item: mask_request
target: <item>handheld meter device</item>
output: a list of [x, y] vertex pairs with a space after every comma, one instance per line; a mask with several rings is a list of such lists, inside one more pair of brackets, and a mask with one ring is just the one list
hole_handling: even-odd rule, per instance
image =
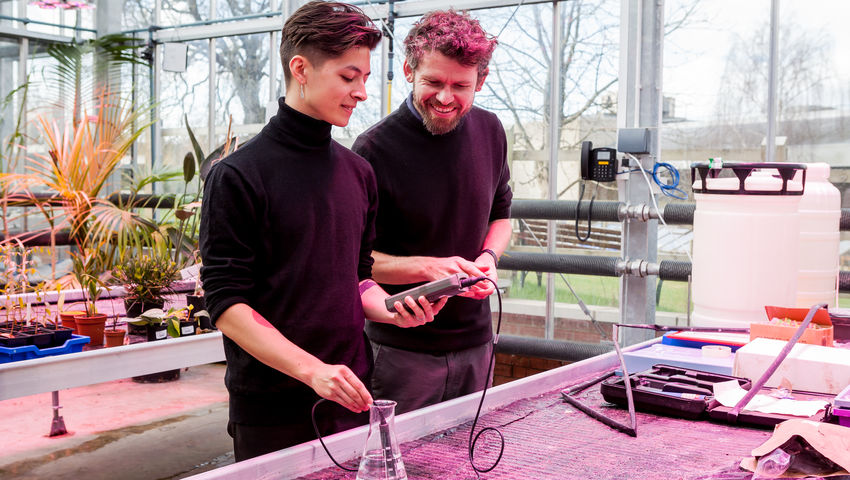
[[405, 297], [410, 296], [416, 301], [421, 296], [425, 296], [429, 303], [433, 303], [441, 298], [453, 296], [468, 290], [468, 287], [462, 285], [462, 281], [469, 277], [463, 273], [457, 273], [442, 279], [433, 281], [396, 294], [385, 299], [385, 305], [388, 311], [392, 312], [396, 312], [394, 305], [395, 301], [403, 302]]

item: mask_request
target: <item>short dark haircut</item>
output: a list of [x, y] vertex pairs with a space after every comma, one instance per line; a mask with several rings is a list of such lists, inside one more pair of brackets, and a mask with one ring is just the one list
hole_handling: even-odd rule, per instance
[[380, 41], [382, 34], [365, 13], [357, 7], [343, 3], [318, 1], [311, 1], [298, 9], [288, 18], [283, 27], [280, 49], [280, 54], [286, 85], [291, 79], [291, 72], [288, 64], [295, 55], [302, 55], [316, 65], [321, 65], [326, 59], [340, 57], [349, 49], [363, 46], [374, 49]]
[[498, 42], [496, 38], [486, 33], [481, 26], [478, 20], [474, 19], [465, 11], [460, 12], [450, 9], [446, 11], [433, 11], [425, 15], [418, 21], [414, 25], [404, 40], [406, 59], [411, 68], [415, 70], [426, 52], [436, 51], [467, 66], [477, 66], [479, 80], [486, 70], [493, 52]]

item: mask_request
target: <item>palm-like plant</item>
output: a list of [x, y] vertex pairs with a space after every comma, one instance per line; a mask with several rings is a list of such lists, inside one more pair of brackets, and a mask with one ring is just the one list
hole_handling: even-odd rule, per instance
[[56, 103], [64, 110], [64, 102], [73, 98], [73, 114], [70, 122], [56, 122], [45, 116], [38, 117], [37, 122], [46, 154], [37, 154], [30, 148], [24, 174], [0, 173], [0, 190], [4, 193], [3, 206], [19, 201], [35, 204], [49, 224], [46, 230], [20, 234], [17, 238], [35, 237], [47, 231], [53, 241], [60, 230], [67, 229], [73, 242], [82, 253], [108, 246], [114, 250], [107, 255], [106, 269], [115, 261], [122, 260], [129, 244], [142, 248], [146, 234], [157, 226], [131, 210], [119, 208], [105, 200], [103, 192], [116, 168], [133, 143], [151, 123], [149, 107], [134, 108], [126, 91], [134, 86], [121, 81], [120, 74], [123, 65], [144, 63], [136, 52], [142, 46], [136, 38], [120, 35], [107, 35], [94, 40], [50, 47], [47, 52], [56, 62], [50, 84], [55, 89]]
[[116, 85], [120, 84], [121, 65], [135, 64], [146, 65], [138, 54], [138, 50], [143, 46], [138, 39], [122, 34], [111, 34], [78, 43], [62, 44], [52, 44], [46, 52], [56, 61], [55, 74], [56, 87], [59, 93], [57, 102], [61, 107], [68, 96], [65, 92], [72, 91], [73, 120], [75, 124], [80, 122], [85, 103], [84, 96], [87, 92], [96, 92], [107, 86], [114, 92], [118, 92]]
[[[32, 154], [26, 160], [26, 173], [0, 176], [0, 183], [11, 199], [24, 199], [35, 203], [50, 225], [51, 234], [69, 227], [71, 240], [82, 252], [104, 248], [110, 244], [132, 244], [141, 247], [146, 234], [156, 227], [152, 223], [130, 210], [117, 207], [102, 197], [103, 190], [114, 170], [133, 143], [151, 123], [141, 121], [148, 111], [134, 109], [117, 95], [104, 90], [97, 98], [92, 115], [86, 115], [85, 120], [73, 125], [72, 121], [61, 125], [40, 116], [38, 121], [47, 154]], [[34, 192], [49, 193], [46, 198]]]

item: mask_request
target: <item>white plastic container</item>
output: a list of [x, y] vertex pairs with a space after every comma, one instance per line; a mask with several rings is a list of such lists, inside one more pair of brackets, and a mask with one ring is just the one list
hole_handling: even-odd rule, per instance
[[832, 307], [837, 306], [837, 286], [839, 267], [839, 248], [840, 236], [839, 227], [841, 212], [841, 196], [839, 190], [829, 182], [830, 166], [825, 163], [807, 163], [805, 191], [800, 201], [799, 210], [800, 215], [799, 270], [797, 284], [796, 306], [807, 308], [817, 303], [825, 303]]
[[[776, 177], [779, 171], [773, 168], [754, 170], [753, 165], [776, 165], [772, 164], [726, 164], [722, 169], [735, 171], [745, 178], [743, 188], [738, 178], [694, 177], [695, 203], [692, 277], [694, 310], [691, 323], [696, 326], [727, 327], [749, 327], [750, 323], [765, 320], [765, 305], [789, 306], [795, 304], [798, 272], [800, 217], [798, 211], [803, 189], [802, 182], [795, 179], [787, 181], [787, 187], [783, 192], [783, 179]], [[788, 179], [804, 167], [797, 164], [782, 164]]]

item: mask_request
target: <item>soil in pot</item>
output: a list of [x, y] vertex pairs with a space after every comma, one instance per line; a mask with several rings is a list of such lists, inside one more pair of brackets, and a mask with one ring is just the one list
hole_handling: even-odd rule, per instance
[[106, 347], [123, 346], [126, 332], [120, 329], [107, 329], [104, 331]]
[[104, 329], [107, 318], [107, 314], [94, 314], [90, 316], [84, 315], [75, 316], [78, 334], [90, 337], [90, 346], [99, 346], [103, 345], [104, 335]]

